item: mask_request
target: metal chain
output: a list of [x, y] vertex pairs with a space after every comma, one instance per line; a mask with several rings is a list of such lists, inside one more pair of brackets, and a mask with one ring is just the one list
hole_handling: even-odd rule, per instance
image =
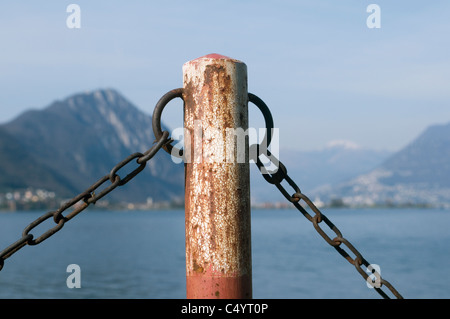
[[[327, 243], [337, 250], [340, 254], [352, 264], [361, 275], [383, 298], [387, 299], [391, 298], [380, 288], [385, 285], [397, 299], [403, 299], [396, 289], [387, 281], [381, 277], [380, 273], [371, 267], [371, 265], [353, 245], [343, 236], [341, 232], [314, 204], [307, 196], [302, 193], [300, 189], [287, 173], [285, 165], [276, 158], [268, 149], [268, 145], [256, 145], [258, 150], [255, 162], [262, 175], [267, 182], [276, 186], [286, 199], [294, 205], [313, 225], [315, 229]], [[251, 101], [258, 107], [263, 114], [266, 122], [273, 124], [272, 116], [267, 106], [260, 99], [253, 98]], [[277, 169], [271, 170], [273, 174], [270, 173], [260, 159], [261, 155], [266, 156], [269, 160]], [[323, 222], [336, 235], [333, 239], [329, 237], [325, 231], [319, 226]], [[293, 189], [295, 193], [291, 196], [281, 183], [285, 180]], [[301, 200], [314, 212], [313, 216], [300, 204]], [[354, 258], [351, 257], [342, 246], [346, 246], [350, 252], [354, 254]], [[266, 134], [271, 134], [271, 130], [273, 126], [267, 128]], [[373, 274], [370, 275], [362, 268], [363, 266]], [[261, 150], [263, 146], [265, 149], [265, 155]], [[375, 280], [369, 278], [369, 276], [374, 276]]]
[[[161, 132], [160, 128], [157, 124], [156, 144], [144, 153], [133, 153], [116, 165], [109, 174], [101, 178], [83, 192], [66, 202], [58, 210], [48, 212], [37, 218], [24, 229], [21, 238], [0, 252], [0, 272], [4, 265], [4, 261], [26, 245], [37, 245], [53, 235], [61, 229], [65, 223], [109, 193], [119, 186], [125, 185], [145, 168], [146, 164], [163, 146], [165, 150], [171, 141], [168, 131]], [[266, 155], [277, 168], [276, 173], [268, 173], [260, 159], [261, 154], [260, 145], [256, 145], [258, 151], [255, 163], [267, 182], [276, 186], [286, 199], [290, 202], [311, 222], [318, 233], [347, 260], [351, 263], [367, 282], [371, 284], [379, 294], [385, 298], [390, 298], [380, 287], [385, 286], [398, 298], [403, 298], [389, 282], [383, 279], [375, 269], [370, 269], [377, 280], [369, 280], [369, 274], [361, 268], [364, 266], [369, 270], [370, 265], [357, 249], [346, 239], [342, 235], [341, 231], [328, 219], [300, 189], [287, 173], [286, 167], [274, 156], [267, 149], [271, 139], [271, 130], [273, 126], [273, 121], [270, 111], [263, 101], [256, 96], [249, 93], [249, 101], [255, 104], [262, 112], [266, 122], [267, 130], [265, 139]], [[159, 116], [155, 117], [159, 120], [163, 108], [170, 100], [176, 97], [181, 97], [182, 89], [178, 89], [168, 92], [158, 103]], [[30, 231], [51, 217], [56, 225], [52, 227], [35, 239]], [[135, 159], [139, 166], [122, 178], [116, 173]], [[319, 225], [322, 221], [337, 235], [332, 240]], [[290, 195], [281, 184], [285, 179], [294, 190], [294, 194]], [[302, 199], [314, 213], [314, 217], [310, 215], [306, 209], [299, 204]], [[94, 192], [109, 180], [111, 184], [103, 189], [98, 194]], [[340, 245], [346, 246], [356, 257], [352, 258]], [[62, 213], [72, 206], [73, 210], [64, 217]]]
[[[112, 191], [119, 186], [125, 185], [145, 168], [146, 164], [163, 146], [171, 141], [168, 137], [169, 133], [165, 130], [151, 148], [143, 153], [133, 153], [113, 167], [109, 174], [105, 175], [83, 192], [66, 202], [58, 210], [48, 212], [39, 217], [28, 225], [23, 231], [21, 238], [0, 252], [0, 272], [4, 265], [4, 261], [23, 247], [27, 245], [35, 245], [39, 244], [59, 231], [64, 225], [68, 221], [87, 208], [90, 204], [94, 204], [100, 199]], [[34, 240], [34, 234], [30, 234], [30, 231], [51, 217], [56, 224]], [[117, 174], [119, 170], [134, 160], [139, 166], [122, 178]], [[96, 190], [98, 189], [109, 180], [110, 184], [99, 191]], [[73, 210], [65, 216], [62, 213], [73, 206]]]

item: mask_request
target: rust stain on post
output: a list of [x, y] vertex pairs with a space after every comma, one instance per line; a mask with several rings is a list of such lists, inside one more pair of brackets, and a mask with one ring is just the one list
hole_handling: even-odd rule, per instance
[[[239, 150], [238, 139], [233, 136], [239, 130], [248, 131], [248, 98], [246, 65], [239, 61], [216, 54], [212, 54], [185, 63], [183, 67], [184, 87], [183, 98], [185, 102], [184, 124], [188, 134], [185, 133], [186, 178], [185, 182], [186, 228], [186, 258], [187, 298], [252, 298], [251, 265], [250, 196], [248, 149], [248, 136], [244, 136], [244, 146]], [[245, 156], [238, 160], [239, 151]]]

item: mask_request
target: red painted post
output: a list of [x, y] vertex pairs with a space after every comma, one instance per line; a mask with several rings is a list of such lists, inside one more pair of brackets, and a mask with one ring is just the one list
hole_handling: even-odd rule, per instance
[[[248, 136], [238, 136], [239, 132], [248, 131], [248, 106], [247, 69], [245, 63], [217, 54], [211, 54], [188, 62], [183, 65], [184, 88], [183, 92], [184, 106], [185, 143], [184, 148], [186, 165], [185, 170], [185, 192], [186, 270], [187, 298], [216, 298], [225, 299], [252, 298], [250, 207], [249, 167], [248, 152]], [[242, 145], [235, 141], [241, 139]]]

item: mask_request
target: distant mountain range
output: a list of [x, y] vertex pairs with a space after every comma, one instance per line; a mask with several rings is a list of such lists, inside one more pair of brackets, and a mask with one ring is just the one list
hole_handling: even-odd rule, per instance
[[327, 201], [333, 198], [341, 198], [346, 205], [426, 205], [450, 207], [450, 123], [447, 124], [435, 125], [429, 127], [408, 145], [401, 150], [393, 154], [384, 161], [365, 174], [361, 174], [344, 182], [332, 185], [323, 186], [314, 193]]
[[[57, 101], [42, 110], [29, 110], [12, 121], [0, 126], [0, 192], [4, 192], [29, 187], [54, 191], [58, 197], [72, 197], [83, 191], [101, 177], [109, 173], [116, 164], [134, 152], [144, 152], [152, 146], [155, 139], [153, 134], [151, 117], [140, 111], [115, 90], [108, 89], [76, 94], [61, 101]], [[184, 168], [180, 165], [174, 165], [168, 154], [162, 150], [147, 165], [146, 169], [129, 183], [109, 194], [108, 199], [112, 201], [141, 202], [149, 198], [159, 201], [180, 198], [184, 190]]]
[[[63, 100], [54, 102], [40, 110], [29, 110], [10, 122], [0, 125], [0, 195], [8, 192], [27, 189], [42, 189], [54, 192], [60, 198], [70, 198], [82, 192], [99, 178], [109, 173], [116, 164], [132, 153], [145, 151], [153, 145], [154, 139], [151, 116], [143, 113], [114, 89], [104, 89], [75, 94]], [[450, 124], [432, 126], [403, 149], [396, 153], [363, 149], [349, 142], [335, 141], [322, 150], [308, 152], [280, 149], [279, 157], [303, 192], [312, 199], [319, 198], [326, 203], [338, 199], [349, 205], [360, 205], [418, 203], [429, 203], [439, 205], [450, 203]], [[168, 154], [162, 150], [147, 164], [146, 169], [129, 183], [109, 194], [106, 198], [112, 202], [145, 202], [149, 197], [154, 201], [182, 201], [184, 197], [184, 166], [173, 162]], [[281, 202], [286, 201], [274, 186], [267, 184], [252, 163], [251, 174], [251, 195], [253, 204], [265, 202]]]

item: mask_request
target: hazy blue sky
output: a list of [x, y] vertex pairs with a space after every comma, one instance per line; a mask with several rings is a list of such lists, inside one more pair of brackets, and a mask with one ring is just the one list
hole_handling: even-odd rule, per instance
[[[11, 120], [26, 109], [45, 107], [53, 101], [78, 92], [100, 88], [114, 88], [150, 115], [158, 99], [169, 90], [182, 86], [182, 65], [189, 60], [214, 52], [235, 58], [247, 63], [249, 91], [261, 97], [271, 107], [276, 127], [280, 128], [281, 146], [306, 150], [323, 148], [330, 140], [346, 139], [368, 148], [396, 150], [404, 146], [431, 124], [450, 122], [450, 0], [419, 1], [377, 0], [243, 1], [54, 1], [1, 1], [0, 10], [0, 123]], [[181, 103], [173, 103], [164, 112], [162, 120], [172, 128], [181, 126], [182, 114]], [[76, 2], [81, 8], [81, 29], [68, 29], [66, 6]], [[373, 2], [381, 7], [381, 29], [368, 29], [366, 7]], [[261, 117], [250, 105], [251, 126], [259, 126]]]

